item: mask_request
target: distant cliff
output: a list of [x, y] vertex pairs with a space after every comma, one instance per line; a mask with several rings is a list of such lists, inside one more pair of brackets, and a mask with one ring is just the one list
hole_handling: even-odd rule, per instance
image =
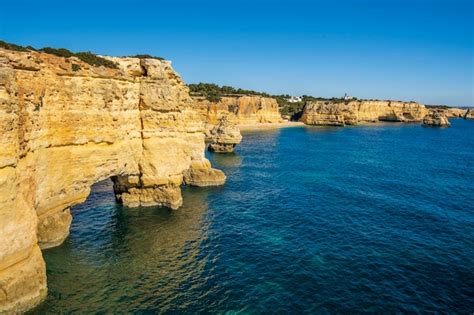
[[274, 98], [258, 96], [234, 96], [230, 97], [223, 97], [218, 101], [212, 102], [203, 97], [193, 97], [194, 107], [201, 115], [203, 120], [212, 125], [218, 124], [219, 120], [223, 115], [228, 116], [229, 121], [238, 125], [247, 125], [265, 123], [277, 123], [282, 121], [278, 106], [278, 104]]
[[[168, 61], [146, 58], [104, 58], [110, 62], [97, 59], [107, 66], [95, 66], [75, 56], [64, 58], [50, 54], [33, 51], [22, 52], [0, 49], [0, 296], [0, 312], [21, 312], [39, 303], [46, 295], [46, 270], [40, 249], [59, 245], [68, 234], [71, 221], [70, 207], [82, 202], [87, 198], [93, 183], [112, 177], [117, 198], [127, 206], [160, 205], [175, 209], [182, 204], [180, 185], [184, 183], [199, 186], [222, 184], [226, 180], [223, 172], [211, 168], [209, 161], [204, 157], [204, 126], [200, 112], [195, 110], [187, 88]], [[82, 59], [95, 61], [89, 54]]]
[[420, 122], [429, 112], [424, 105], [414, 102], [386, 101], [372, 101], [359, 100], [355, 101], [338, 102], [324, 101], [312, 101], [307, 103], [303, 110], [301, 121], [309, 125], [328, 125], [341, 126], [359, 124], [357, 123], [384, 121], [407, 122]]

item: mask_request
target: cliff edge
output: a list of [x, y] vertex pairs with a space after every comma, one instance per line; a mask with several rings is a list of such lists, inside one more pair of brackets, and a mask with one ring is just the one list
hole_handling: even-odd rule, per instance
[[204, 125], [199, 112], [195, 110], [187, 88], [177, 73], [172, 68], [170, 62], [156, 59], [120, 58], [105, 58], [115, 63], [116, 67], [93, 66], [75, 57], [64, 58], [35, 51], [22, 52], [0, 49], [0, 214], [0, 312], [21, 312], [31, 308], [43, 300], [47, 293], [45, 264], [40, 249], [60, 245], [67, 236], [72, 217], [69, 208], [87, 199], [92, 184], [112, 177], [117, 199], [129, 207], [158, 205], [177, 209], [182, 203], [180, 185], [184, 183], [199, 186], [224, 184], [225, 176], [221, 171], [211, 168], [209, 161], [205, 158]]
[[386, 101], [358, 101], [339, 102], [325, 101], [312, 101], [307, 103], [304, 108], [302, 116], [300, 120], [309, 125], [325, 125], [342, 126], [368, 122], [388, 121], [403, 122], [421, 122], [429, 112], [424, 105], [414, 102]]

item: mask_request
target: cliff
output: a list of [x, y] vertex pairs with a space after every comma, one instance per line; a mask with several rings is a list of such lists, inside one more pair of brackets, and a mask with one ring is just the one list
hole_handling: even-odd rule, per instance
[[464, 116], [464, 119], [474, 119], [474, 110], [471, 108], [467, 110]]
[[274, 98], [258, 96], [237, 96], [233, 97], [222, 97], [219, 102], [211, 102], [202, 97], [193, 97], [194, 107], [201, 115], [203, 120], [208, 124], [213, 126], [218, 124], [221, 117], [224, 116], [228, 116], [229, 121], [238, 125], [248, 125], [264, 123], [277, 123], [282, 121], [282, 119], [278, 108], [278, 104]]
[[302, 116], [300, 120], [309, 125], [328, 125], [339, 126], [350, 125], [367, 122], [387, 121], [410, 122], [420, 122], [429, 111], [423, 105], [413, 102], [385, 101], [356, 101], [342, 102], [320, 101], [313, 101], [306, 104], [304, 108]]
[[456, 108], [449, 108], [444, 111], [447, 117], [450, 118], [463, 118], [467, 111], [466, 109]]
[[112, 177], [117, 198], [127, 206], [160, 205], [176, 209], [182, 202], [180, 187], [182, 183], [201, 186], [222, 184], [225, 180], [223, 172], [211, 168], [209, 161], [204, 156], [204, 126], [200, 113], [195, 110], [187, 89], [168, 61], [153, 59], [121, 58], [107, 58], [117, 63], [118, 69], [92, 66], [74, 57], [64, 58], [37, 52], [16, 52], [0, 49], [0, 216], [0, 312], [21, 312], [39, 303], [47, 294], [45, 265], [40, 249], [59, 245], [67, 237], [71, 220], [69, 208], [87, 199], [92, 184]]

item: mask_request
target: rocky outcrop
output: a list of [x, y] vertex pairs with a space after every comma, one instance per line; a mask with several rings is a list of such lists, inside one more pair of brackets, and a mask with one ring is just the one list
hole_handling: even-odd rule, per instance
[[449, 121], [446, 115], [443, 111], [430, 111], [430, 113], [424, 117], [423, 122], [423, 126], [444, 127], [449, 127], [450, 125]]
[[464, 116], [464, 119], [474, 119], [474, 110], [471, 108], [467, 110]]
[[0, 312], [21, 312], [38, 304], [47, 293], [45, 266], [40, 249], [59, 245], [68, 235], [71, 216], [69, 208], [87, 199], [92, 184], [107, 178], [113, 178], [117, 199], [129, 207], [155, 205], [165, 206], [175, 209], [182, 204], [180, 184], [201, 186], [222, 184], [226, 177], [221, 171], [213, 169], [204, 155], [205, 146], [204, 127], [200, 113], [195, 110], [187, 89], [168, 61], [153, 59], [121, 58], [107, 58], [119, 64], [117, 69], [91, 66], [74, 57], [66, 59], [38, 52], [16, 52], [0, 49], [0, 290]]
[[387, 101], [353, 101], [343, 102], [321, 101], [313, 101], [307, 103], [304, 108], [302, 116], [300, 120], [309, 125], [326, 125], [339, 126], [352, 125], [367, 122], [389, 121], [400, 122], [418, 122], [422, 121], [423, 117], [429, 112], [424, 105], [413, 102]]
[[222, 97], [219, 102], [211, 102], [202, 97], [193, 97], [194, 104], [194, 108], [200, 112], [203, 120], [210, 125], [213, 126], [217, 125], [223, 116], [227, 116], [229, 122], [239, 125], [247, 125], [265, 123], [277, 123], [282, 121], [278, 106], [278, 104], [274, 98], [258, 96], [233, 96], [231, 97]]
[[465, 115], [467, 111], [466, 109], [456, 108], [449, 108], [444, 111], [446, 116], [449, 118], [463, 118]]
[[223, 116], [217, 125], [209, 131], [206, 138], [209, 143], [208, 147], [209, 151], [216, 152], [224, 152], [226, 153], [233, 152], [234, 148], [237, 144], [241, 142], [242, 138], [240, 131], [235, 125], [229, 122], [227, 116]]

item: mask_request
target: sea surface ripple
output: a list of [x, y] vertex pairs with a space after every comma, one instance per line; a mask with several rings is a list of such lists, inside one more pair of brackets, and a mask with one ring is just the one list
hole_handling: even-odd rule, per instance
[[49, 294], [47, 301], [32, 312], [36, 314], [85, 312], [184, 313], [424, 313], [429, 312], [471, 314], [474, 310], [474, 122], [457, 119], [449, 129], [425, 128], [418, 125], [393, 124], [339, 128], [304, 127], [265, 131], [245, 132], [243, 141], [234, 154], [209, 154], [212, 164], [226, 173], [229, 178], [225, 186], [214, 188], [183, 188], [184, 206], [176, 211], [153, 207], [129, 209], [116, 205], [110, 181], [97, 184], [86, 202], [74, 208], [71, 234], [62, 246], [43, 252], [47, 263]]

